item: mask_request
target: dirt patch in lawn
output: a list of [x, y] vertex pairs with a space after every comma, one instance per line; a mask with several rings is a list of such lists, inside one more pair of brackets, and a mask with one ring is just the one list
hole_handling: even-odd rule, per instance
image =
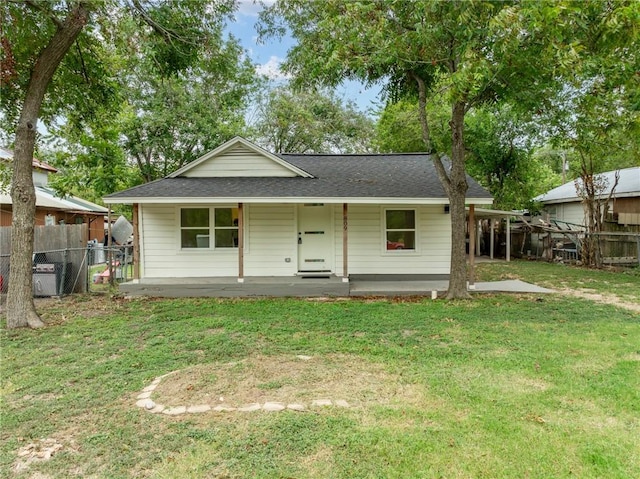
[[94, 318], [107, 317], [125, 305], [129, 300], [107, 294], [75, 294], [57, 298], [59, 297], [43, 298], [34, 298], [34, 304], [43, 321], [49, 326], [60, 325], [74, 319], [81, 318], [85, 319]]
[[635, 312], [640, 313], [640, 304], [632, 303], [623, 300], [617, 296], [612, 294], [595, 293], [579, 289], [573, 289], [565, 288], [558, 291], [562, 294], [585, 299], [604, 304], [608, 304]]
[[[77, 447], [75, 443], [72, 439], [64, 438], [52, 438], [41, 439], [24, 445], [20, 447], [17, 453], [18, 457], [13, 466], [14, 473], [21, 473], [28, 469], [32, 464], [36, 463], [49, 461], [54, 455], [62, 451], [77, 451]], [[51, 477], [46, 475], [41, 475], [37, 472], [30, 477], [42, 479]]]
[[417, 394], [414, 387], [409, 387], [380, 365], [365, 362], [357, 356], [343, 355], [302, 356], [255, 356], [236, 362], [199, 365], [178, 371], [164, 378], [154, 391], [152, 398], [155, 402], [170, 406], [205, 404], [238, 407], [246, 404], [272, 402], [310, 404], [315, 399], [346, 400], [351, 407], [360, 406], [371, 402], [382, 403], [389, 405], [419, 402], [425, 394]]

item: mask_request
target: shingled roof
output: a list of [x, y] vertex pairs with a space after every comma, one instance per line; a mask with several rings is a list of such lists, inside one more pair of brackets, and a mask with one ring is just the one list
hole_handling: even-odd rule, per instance
[[[317, 155], [281, 154], [276, 156], [313, 176], [311, 177], [183, 177], [165, 178], [106, 196], [104, 201], [108, 203], [158, 202], [204, 200], [221, 200], [255, 202], [262, 199], [279, 200], [286, 202], [316, 200], [321, 199], [325, 202], [363, 202], [374, 199], [385, 200], [413, 200], [417, 202], [448, 203], [447, 195], [439, 180], [434, 166], [429, 156], [423, 153], [404, 154]], [[466, 196], [482, 204], [491, 204], [491, 195], [471, 178], [467, 177], [469, 188]]]
[[[614, 184], [616, 185], [612, 198], [635, 197], [640, 197], [640, 167], [632, 167], [597, 174], [596, 177], [598, 182], [603, 184], [603, 188], [598, 197], [605, 198], [609, 195]], [[582, 184], [582, 178], [577, 178], [551, 190], [534, 198], [534, 201], [551, 204], [555, 203], [574, 202], [583, 200], [578, 193], [577, 186]], [[617, 184], [615, 179], [617, 173], [619, 176]]]

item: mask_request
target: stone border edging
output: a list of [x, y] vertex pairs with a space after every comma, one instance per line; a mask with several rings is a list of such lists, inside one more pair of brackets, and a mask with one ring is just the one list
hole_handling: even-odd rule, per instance
[[151, 395], [164, 378], [179, 372], [174, 371], [158, 377], [157, 377], [146, 387], [142, 391], [136, 398], [136, 406], [145, 410], [151, 413], [157, 414], [161, 413], [166, 415], [175, 416], [187, 413], [203, 413], [211, 411], [218, 412], [254, 412], [260, 410], [270, 412], [277, 412], [287, 410], [302, 412], [306, 411], [310, 407], [320, 407], [335, 406], [345, 408], [351, 407], [346, 400], [319, 399], [313, 400], [309, 406], [299, 403], [286, 404], [279, 402], [252, 403], [237, 407], [228, 406], [224, 404], [213, 406], [209, 404], [188, 405], [176, 406], [167, 406], [155, 403], [151, 398]]

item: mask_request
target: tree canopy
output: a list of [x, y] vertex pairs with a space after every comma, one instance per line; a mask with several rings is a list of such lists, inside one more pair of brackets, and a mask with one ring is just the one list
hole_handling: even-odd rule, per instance
[[353, 102], [340, 100], [336, 94], [326, 90], [296, 90], [287, 85], [275, 87], [266, 91], [262, 96], [256, 108], [251, 134], [259, 144], [273, 152], [320, 153], [361, 153], [370, 151], [374, 129], [374, 122], [357, 108]]
[[[17, 0], [0, 4], [3, 21], [8, 27], [2, 31], [2, 56], [0, 94], [3, 126], [9, 131], [14, 131], [14, 156], [11, 191], [13, 205], [11, 267], [7, 308], [7, 323], [9, 327], [30, 326], [37, 327], [42, 325], [33, 305], [31, 266], [35, 209], [35, 196], [31, 168], [40, 118], [50, 125], [61, 120], [77, 132], [89, 131], [87, 144], [98, 144], [104, 160], [113, 153], [107, 146], [118, 134], [107, 125], [113, 120], [104, 112], [118, 111], [123, 100], [121, 84], [131, 84], [126, 58], [118, 52], [130, 50], [149, 63], [149, 68], [163, 78], [185, 78], [209, 59], [212, 51], [219, 47], [223, 22], [233, 11], [236, 3], [231, 0], [194, 0], [178, 4], [168, 1], [64, 0], [45, 2]], [[107, 179], [112, 170], [102, 177]]]
[[[604, 77], [616, 78], [616, 61], [599, 62], [598, 57], [613, 58], [629, 51], [630, 43], [624, 28], [637, 28], [638, 2], [570, 1], [555, 2], [425, 1], [401, 2], [390, 0], [372, 0], [359, 2], [291, 0], [280, 0], [263, 14], [262, 34], [279, 34], [287, 27], [298, 42], [289, 52], [285, 67], [299, 83], [337, 84], [346, 79], [356, 79], [370, 83], [383, 82], [390, 98], [396, 99], [408, 94], [417, 94], [419, 123], [426, 152], [431, 153], [442, 183], [449, 197], [452, 226], [452, 255], [449, 297], [466, 297], [464, 238], [464, 205], [467, 186], [465, 178], [465, 118], [471, 109], [487, 104], [509, 101], [523, 110], [545, 110], [554, 107], [552, 101], [576, 70], [591, 76], [598, 64]], [[436, 97], [444, 98], [449, 108], [449, 121], [451, 169], [444, 168], [427, 113], [427, 103]]]
[[[452, 227], [451, 273], [448, 298], [467, 298], [464, 235], [466, 182], [465, 167], [464, 118], [470, 108], [494, 100], [517, 81], [527, 77], [532, 68], [529, 62], [539, 43], [524, 37], [516, 48], [513, 37], [520, 35], [519, 27], [511, 24], [517, 12], [510, 3], [476, 2], [444, 2], [430, 1], [398, 2], [383, 0], [362, 2], [281, 0], [263, 14], [263, 34], [276, 34], [287, 27], [298, 42], [289, 52], [285, 67], [299, 83], [314, 82], [335, 85], [346, 79], [357, 79], [368, 83], [383, 82], [389, 95], [417, 94], [419, 124], [425, 151], [431, 154], [440, 179], [449, 198]], [[426, 110], [428, 99], [442, 95], [449, 106], [450, 150], [451, 168], [445, 169], [433, 140]], [[525, 42], [529, 53], [525, 61], [515, 53]]]

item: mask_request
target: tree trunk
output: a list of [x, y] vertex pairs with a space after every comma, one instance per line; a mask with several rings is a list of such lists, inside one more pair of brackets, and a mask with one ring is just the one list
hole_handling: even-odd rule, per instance
[[465, 225], [466, 221], [465, 200], [468, 185], [466, 179], [464, 141], [463, 133], [464, 129], [465, 103], [457, 102], [452, 105], [451, 129], [452, 138], [451, 170], [449, 174], [449, 187], [447, 191], [449, 197], [452, 232], [451, 233], [451, 256], [449, 288], [447, 294], [447, 299], [466, 299], [470, 298], [467, 288], [466, 253], [466, 230]]
[[450, 205], [451, 237], [451, 254], [449, 288], [446, 299], [469, 299], [470, 295], [467, 291], [466, 256], [466, 234], [465, 227], [466, 221], [465, 200], [468, 187], [465, 168], [464, 131], [464, 122], [466, 107], [465, 102], [457, 102], [452, 105], [452, 115], [450, 125], [452, 132], [452, 144], [451, 169], [448, 174], [439, 155], [432, 148], [429, 125], [426, 113], [427, 96], [427, 90], [424, 80], [418, 75], [412, 72], [412, 77], [417, 81], [419, 96], [419, 114], [422, 136], [427, 151], [431, 156], [438, 176], [448, 196]]
[[11, 264], [7, 302], [7, 328], [30, 327], [35, 328], [44, 326], [35, 309], [32, 287], [32, 260], [34, 241], [35, 207], [36, 199], [32, 175], [32, 162], [35, 145], [38, 118], [43, 99], [48, 86], [58, 66], [88, 20], [88, 12], [85, 2], [79, 2], [69, 13], [64, 22], [60, 23], [58, 29], [44, 50], [39, 54], [32, 70], [20, 116], [16, 129], [11, 194], [12, 199]]

